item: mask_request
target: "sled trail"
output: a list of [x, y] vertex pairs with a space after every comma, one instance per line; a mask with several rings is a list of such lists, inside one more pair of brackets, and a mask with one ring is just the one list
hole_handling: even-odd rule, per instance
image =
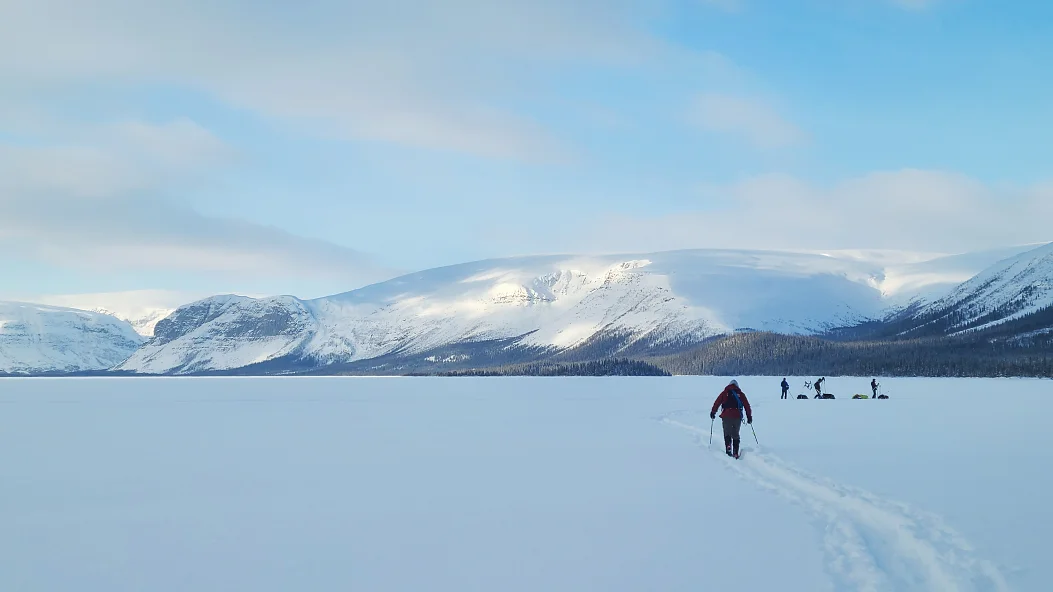
[[[974, 550], [963, 537], [944, 524], [938, 516], [916, 510], [905, 504], [887, 500], [863, 490], [809, 474], [772, 454], [757, 448], [743, 448], [749, 452], [741, 460], [726, 458], [722, 449], [715, 456], [741, 477], [802, 507], [820, 523], [823, 530], [823, 554], [836, 590], [879, 592], [892, 590], [1001, 592], [1010, 590], [1004, 578], [994, 563], [975, 556]], [[706, 448], [710, 431], [675, 419], [678, 413], [661, 418], [662, 423], [693, 433], [698, 444]]]

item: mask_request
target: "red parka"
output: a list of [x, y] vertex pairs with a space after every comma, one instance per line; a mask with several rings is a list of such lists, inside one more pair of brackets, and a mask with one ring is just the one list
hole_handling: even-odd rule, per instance
[[723, 418], [733, 418], [742, 419], [742, 414], [731, 395], [733, 391], [737, 393], [745, 411], [747, 420], [752, 421], [752, 413], [750, 405], [743, 391], [732, 385], [728, 385], [720, 394], [716, 399], [711, 410], [711, 414], [715, 414], [718, 408], [723, 406], [724, 408], [720, 415]]

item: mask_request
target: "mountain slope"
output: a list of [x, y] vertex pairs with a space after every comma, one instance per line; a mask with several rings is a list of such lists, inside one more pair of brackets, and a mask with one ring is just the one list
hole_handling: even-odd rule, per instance
[[153, 373], [190, 373], [221, 369], [236, 368], [287, 356], [303, 351], [303, 345], [317, 330], [317, 323], [302, 301], [292, 297], [279, 297], [256, 299], [238, 296], [216, 296], [181, 307], [156, 325], [153, 339], [130, 357], [119, 369]]
[[[960, 334], [967, 332], [986, 331], [1040, 315], [1047, 316], [1053, 304], [1053, 242], [1008, 258], [986, 269], [945, 296], [919, 309], [909, 317], [915, 323], [908, 332], [921, 333]], [[1053, 328], [1053, 318], [1050, 322], [1040, 323], [1039, 330]]]
[[13, 302], [0, 302], [0, 373], [64, 373], [107, 369], [121, 363], [145, 341], [125, 322], [105, 314], [33, 304]]
[[665, 343], [696, 343], [707, 337], [739, 329], [767, 330], [806, 335], [883, 314], [887, 304], [878, 288], [883, 268], [865, 261], [814, 254], [723, 250], [697, 250], [622, 256], [544, 256], [483, 261], [419, 272], [336, 296], [307, 301], [289, 297], [256, 299], [228, 296], [207, 299], [181, 308], [157, 325], [154, 338], [120, 367], [124, 370], [147, 373], [187, 373], [226, 370], [265, 363], [301, 369], [387, 357], [422, 356], [456, 344], [497, 343], [515, 359], [514, 351], [564, 352], [606, 341], [611, 355], [645, 341], [650, 348]]
[[167, 290], [131, 290], [133, 291], [39, 296], [30, 300], [48, 305], [91, 311], [110, 315], [129, 322], [138, 334], [148, 338], [152, 336], [157, 322], [166, 317], [181, 305], [198, 300], [207, 294], [196, 294]]
[[880, 288], [893, 304], [905, 305], [929, 302], [939, 299], [979, 273], [1004, 260], [1035, 249], [1039, 245], [1020, 245], [958, 254], [924, 258], [913, 261], [891, 261], [886, 265]]

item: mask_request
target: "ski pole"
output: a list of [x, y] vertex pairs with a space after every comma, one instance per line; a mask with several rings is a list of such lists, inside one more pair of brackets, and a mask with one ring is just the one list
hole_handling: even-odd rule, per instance
[[759, 446], [759, 441], [757, 438], [755, 431], [755, 429], [752, 425], [752, 423], [748, 424], [751, 426], [751, 431], [752, 431], [758, 446]]
[[710, 434], [709, 447], [711, 448], [712, 443], [713, 431], [713, 427], [715, 420], [716, 419], [711, 418], [711, 427]]

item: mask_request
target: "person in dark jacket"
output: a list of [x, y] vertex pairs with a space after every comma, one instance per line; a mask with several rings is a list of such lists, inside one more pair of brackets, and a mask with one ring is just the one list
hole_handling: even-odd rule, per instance
[[721, 414], [726, 452], [729, 456], [739, 458], [740, 438], [740, 430], [743, 419], [743, 409], [747, 423], [752, 423], [752, 413], [750, 405], [744, 393], [740, 388], [736, 380], [732, 380], [716, 399], [711, 410], [711, 419], [715, 419], [718, 408], [723, 408]]
[[878, 396], [878, 389], [879, 385], [876, 381], [876, 379], [872, 379], [871, 385], [873, 396], [876, 399]]
[[788, 399], [788, 392], [790, 387], [785, 377], [784, 377], [781, 383], [782, 392], [781, 399]]
[[825, 381], [825, 377], [822, 377], [816, 381], [813, 385], [816, 391], [816, 398], [821, 398], [822, 394], [822, 386]]

